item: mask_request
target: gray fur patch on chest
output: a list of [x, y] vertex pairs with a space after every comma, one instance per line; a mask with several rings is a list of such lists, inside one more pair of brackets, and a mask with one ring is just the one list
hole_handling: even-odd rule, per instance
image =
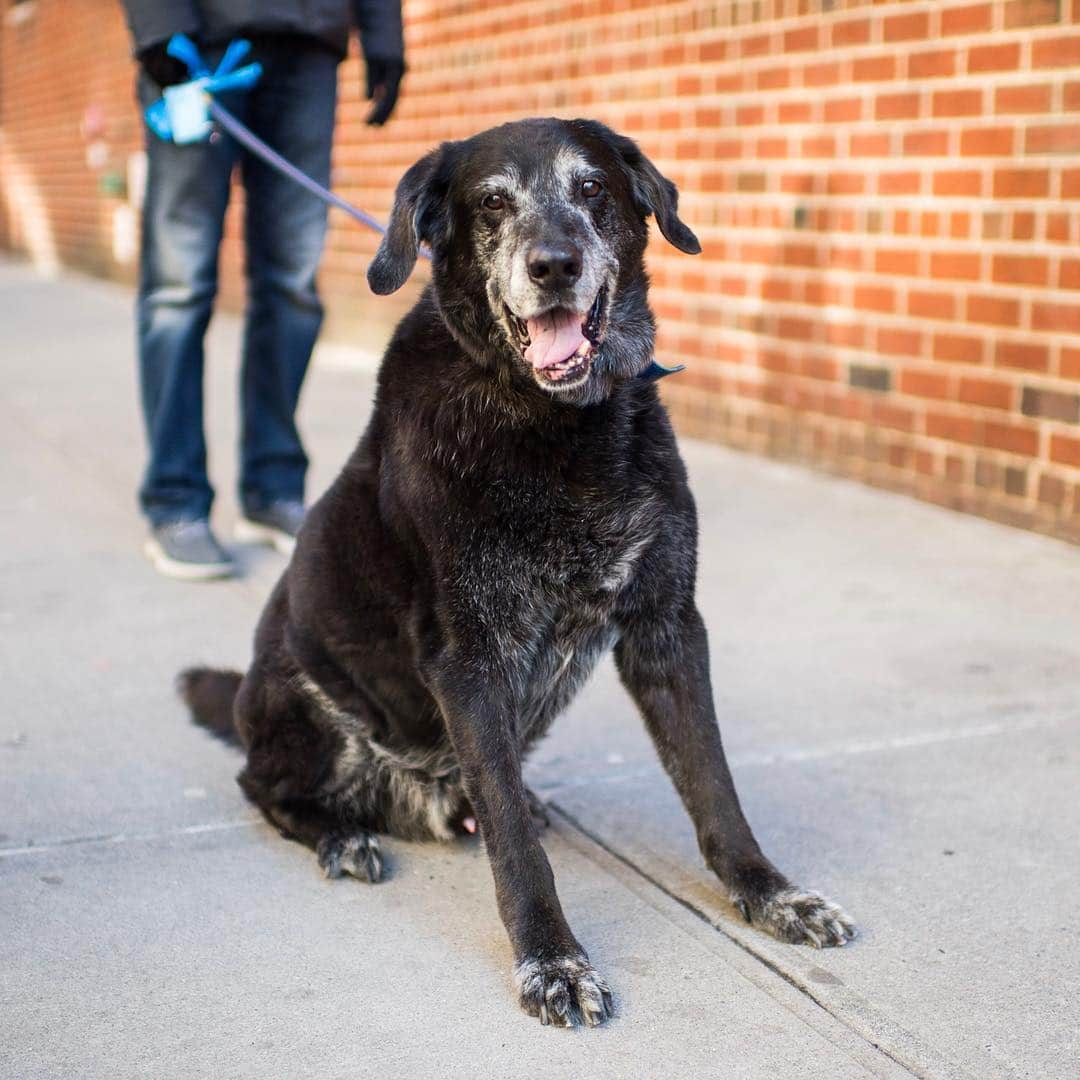
[[[516, 726], [523, 750], [538, 739], [578, 692], [604, 654], [612, 648], [619, 637], [613, 616], [621, 591], [628, 586], [641, 557], [655, 538], [659, 528], [653, 506], [647, 503], [628, 511], [611, 506], [581, 515], [569, 528], [566, 522], [533, 523], [532, 542], [523, 544], [520, 537], [475, 536], [478, 557], [470, 562], [470, 574], [459, 581], [459, 596], [471, 606], [484, 627], [500, 669], [507, 675], [516, 705]], [[501, 569], [497, 580], [485, 571], [497, 564]]]
[[593, 625], [556, 625], [550, 637], [534, 652], [531, 665], [523, 678], [523, 692], [518, 714], [518, 730], [523, 749], [527, 748], [544, 734], [551, 723], [568, 705], [587, 680], [602, 656], [614, 646], [618, 633], [613, 623], [605, 619]]
[[321, 793], [328, 806], [362, 821], [382, 821], [388, 831], [403, 838], [449, 840], [455, 836], [454, 823], [460, 818], [465, 800], [456, 756], [447, 744], [401, 751], [389, 748], [376, 740], [370, 724], [355, 714], [342, 709], [305, 673], [293, 679], [293, 686], [310, 702], [319, 720], [333, 729], [340, 737], [343, 745], [335, 760], [333, 770]]

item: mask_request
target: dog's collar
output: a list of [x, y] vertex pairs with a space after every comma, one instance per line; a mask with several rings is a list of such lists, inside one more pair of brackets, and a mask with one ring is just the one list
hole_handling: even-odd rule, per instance
[[673, 367], [666, 367], [658, 363], [654, 358], [645, 369], [636, 376], [637, 381], [650, 382], [657, 381], [666, 376], [678, 373], [685, 369], [685, 365], [680, 364]]

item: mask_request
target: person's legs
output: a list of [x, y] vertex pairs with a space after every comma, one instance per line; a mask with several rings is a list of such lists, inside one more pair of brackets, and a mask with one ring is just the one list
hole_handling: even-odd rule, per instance
[[[141, 508], [153, 527], [208, 517], [213, 494], [207, 478], [203, 415], [203, 341], [217, 288], [217, 259], [236, 148], [229, 138], [179, 147], [147, 133], [148, 169], [137, 307], [138, 347], [142, 405], [149, 444], [149, 459], [139, 495]], [[158, 95], [157, 88], [144, 76], [140, 76], [139, 97], [143, 107]]]
[[[295, 423], [296, 404], [324, 313], [314, 283], [326, 231], [326, 204], [244, 151], [241, 162], [247, 197], [246, 236], [250, 295], [246, 320], [241, 389], [242, 413], [240, 499], [250, 516], [279, 503], [302, 504], [307, 461]], [[264, 64], [264, 74], [250, 101], [248, 123], [255, 132], [299, 168], [324, 185], [329, 185], [338, 59], [328, 50], [292, 40], [260, 47], [258, 57]]]

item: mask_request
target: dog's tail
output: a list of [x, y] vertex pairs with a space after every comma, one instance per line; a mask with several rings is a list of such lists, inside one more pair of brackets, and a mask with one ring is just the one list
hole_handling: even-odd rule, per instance
[[191, 710], [193, 722], [211, 732], [214, 736], [231, 745], [241, 745], [233, 721], [233, 704], [243, 676], [237, 672], [197, 667], [184, 670], [177, 678], [177, 690]]

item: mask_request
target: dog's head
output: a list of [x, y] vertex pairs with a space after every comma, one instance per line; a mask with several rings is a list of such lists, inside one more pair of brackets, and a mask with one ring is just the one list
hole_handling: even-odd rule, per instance
[[373, 291], [383, 295], [402, 287], [414, 267], [421, 242], [432, 248], [435, 293], [443, 318], [459, 342], [481, 363], [501, 367], [567, 403], [586, 404], [605, 398], [617, 381], [638, 375], [652, 360], [654, 325], [647, 303], [643, 256], [648, 236], [647, 217], [654, 214], [664, 238], [682, 251], [696, 255], [701, 249], [696, 237], [677, 215], [677, 191], [630, 140], [593, 121], [544, 119], [513, 122], [461, 142], [444, 144], [411, 167], [398, 186], [388, 231], [367, 273]]

